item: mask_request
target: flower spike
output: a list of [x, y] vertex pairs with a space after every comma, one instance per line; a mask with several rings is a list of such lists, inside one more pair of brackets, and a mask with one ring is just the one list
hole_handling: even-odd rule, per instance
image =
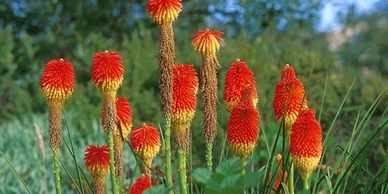
[[273, 107], [277, 121], [280, 123], [284, 116], [286, 128], [286, 133], [289, 137], [290, 130], [292, 125], [295, 121], [300, 110], [307, 108], [307, 102], [304, 98], [305, 93], [303, 84], [300, 80], [296, 78], [295, 72], [293, 67], [287, 64], [283, 67], [282, 72], [282, 78], [276, 86], [274, 99], [273, 102]]
[[[255, 86], [256, 82], [255, 83], [255, 78], [252, 72], [249, 68], [246, 62], [241, 60], [237, 59], [229, 68], [226, 74], [224, 90], [224, 102], [225, 108], [230, 112], [236, 104], [240, 101], [242, 90], [248, 85]], [[256, 106], [258, 99], [256, 88], [252, 87], [251, 93], [253, 104]]]
[[307, 180], [318, 165], [322, 154], [322, 133], [320, 125], [315, 117], [314, 111], [311, 109], [306, 109], [301, 111], [292, 127], [290, 138], [290, 151], [292, 158], [292, 160], [304, 180]]
[[130, 139], [130, 143], [131, 147], [136, 154], [142, 159], [144, 163], [143, 166], [143, 171], [146, 175], [150, 175], [150, 170], [152, 163], [153, 160], [159, 152], [161, 144], [160, 139], [160, 135], [158, 130], [150, 125], [144, 124], [143, 125], [143, 126], [139, 128], [133, 130]]
[[232, 111], [227, 128], [227, 139], [233, 153], [241, 158], [245, 160], [253, 150], [256, 144], [259, 134], [259, 116], [258, 112], [254, 106], [252, 100], [251, 93], [252, 95], [252, 86], [249, 86], [244, 89], [242, 93], [242, 97], [240, 101]]
[[112, 94], [113, 91], [115, 95], [123, 80], [124, 72], [124, 68], [122, 64], [122, 59], [120, 55], [116, 52], [105, 51], [103, 52], [97, 52], [93, 57], [91, 72], [93, 81], [97, 88], [103, 93], [104, 97], [108, 97], [106, 95]]
[[143, 175], [143, 176], [138, 177], [133, 184], [130, 189], [129, 194], [141, 194], [146, 190], [152, 187], [151, 179], [150, 176]]
[[147, 5], [147, 9], [154, 21], [159, 24], [171, 23], [175, 21], [181, 11], [182, 7], [182, 3], [181, 0], [149, 0]]
[[176, 141], [178, 145], [187, 152], [190, 144], [189, 134], [190, 136], [190, 123], [194, 116], [196, 105], [196, 96], [198, 89], [198, 77], [193, 65], [182, 65], [174, 65], [173, 70], [173, 99], [172, 122], [172, 126]]
[[93, 178], [93, 188], [95, 193], [97, 194], [101, 194], [105, 193], [105, 177], [108, 175], [109, 171], [109, 149], [107, 145], [89, 145], [86, 150], [84, 158], [85, 164], [87, 168], [91, 174]]
[[207, 29], [205, 30], [198, 30], [196, 34], [193, 35], [192, 39], [192, 43], [196, 51], [202, 54], [203, 55], [212, 55], [216, 53], [219, 50], [220, 46], [220, 42], [224, 40], [222, 38], [223, 32], [219, 31], [211, 30]]

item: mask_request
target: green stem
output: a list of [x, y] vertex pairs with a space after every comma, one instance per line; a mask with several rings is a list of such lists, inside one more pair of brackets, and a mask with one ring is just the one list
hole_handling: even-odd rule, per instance
[[178, 151], [178, 171], [179, 175], [180, 193], [183, 194], [187, 194], [187, 183], [186, 166], [186, 154], [182, 148], [179, 148]]
[[309, 182], [307, 178], [305, 179], [303, 179], [303, 185], [304, 189], [309, 189]]
[[60, 177], [59, 158], [59, 152], [58, 148], [57, 148], [53, 150], [54, 158], [54, 174], [55, 184], [56, 194], [61, 194], [61, 190]]
[[246, 170], [245, 167], [246, 169], [247, 159], [242, 159], [242, 175], [245, 175]]
[[207, 143], [206, 146], [207, 149], [206, 154], [207, 167], [209, 171], [212, 171], [212, 143]]
[[169, 189], [168, 193], [171, 194], [173, 193], [172, 171], [171, 156], [171, 117], [169, 116], [165, 118], [165, 148], [166, 166], [166, 180], [168, 191]]
[[294, 164], [292, 163], [291, 156], [289, 158], [289, 163], [291, 164], [289, 176], [289, 192], [290, 194], [294, 194]]
[[108, 138], [109, 150], [110, 169], [110, 175], [111, 179], [112, 189], [113, 194], [118, 194], [117, 184], [116, 179], [115, 172], [115, 168], [114, 151], [114, 143], [113, 134], [113, 130], [109, 130]]

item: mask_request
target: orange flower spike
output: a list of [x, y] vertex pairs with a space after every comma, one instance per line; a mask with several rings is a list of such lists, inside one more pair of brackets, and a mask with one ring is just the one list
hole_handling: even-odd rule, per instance
[[219, 31], [211, 30], [207, 29], [205, 30], [198, 30], [196, 34], [193, 35], [192, 39], [192, 43], [194, 47], [195, 50], [203, 55], [213, 55], [219, 50], [220, 46], [220, 42], [224, 40], [222, 38], [223, 32]]
[[273, 108], [275, 113], [276, 119], [280, 123], [285, 115], [286, 133], [288, 137], [292, 125], [295, 121], [297, 117], [299, 111], [307, 108], [307, 102], [304, 98], [305, 93], [303, 83], [296, 78], [295, 72], [293, 67], [287, 64], [287, 65], [283, 67], [282, 72], [282, 78], [276, 86], [274, 99], [273, 104]]
[[97, 52], [93, 57], [92, 65], [91, 69], [92, 79], [97, 88], [103, 93], [104, 97], [110, 97], [115, 96], [118, 89], [122, 83], [124, 74], [124, 68], [122, 64], [122, 59], [120, 55], [116, 52], [105, 51], [103, 52]]
[[49, 112], [49, 142], [50, 146], [56, 154], [58, 154], [57, 149], [61, 143], [62, 135], [62, 110], [65, 100], [70, 97], [74, 90], [75, 80], [75, 76], [74, 69], [71, 63], [66, 60], [61, 59], [57, 60], [52, 60], [47, 63], [43, 71], [40, 81], [40, 89], [42, 94], [46, 100], [48, 104]]
[[252, 103], [252, 99], [251, 95], [253, 90], [251, 86], [246, 87], [242, 93], [242, 97], [240, 101], [232, 111], [227, 128], [227, 138], [230, 146], [233, 153], [245, 160], [253, 150], [256, 144], [259, 134], [259, 116], [258, 112]]
[[117, 118], [118, 125], [121, 130], [121, 134], [124, 139], [124, 140], [128, 140], [129, 135], [131, 131], [132, 125], [132, 111], [129, 102], [124, 98], [117, 98], [116, 104]]
[[312, 173], [317, 167], [319, 163], [322, 153], [322, 133], [320, 125], [315, 117], [314, 111], [311, 109], [306, 109], [301, 111], [292, 127], [290, 138], [290, 151], [292, 158], [293, 162], [300, 173], [303, 179], [308, 179]]
[[175, 21], [182, 9], [182, 1], [180, 0], [149, 0], [147, 5], [147, 9], [154, 21], [159, 24], [171, 23]]
[[[225, 108], [230, 112], [236, 104], [240, 101], [242, 90], [248, 85], [255, 86], [256, 83], [254, 75], [247, 65], [247, 63], [241, 60], [237, 59], [229, 68], [226, 74], [224, 90], [224, 102]], [[254, 107], [258, 101], [258, 97], [257, 92], [255, 87], [252, 87], [251, 94]]]
[[173, 66], [173, 94], [172, 127], [176, 142], [180, 148], [182, 148], [186, 151], [188, 151], [190, 144], [190, 123], [194, 117], [196, 106], [197, 101], [196, 96], [198, 89], [198, 79], [196, 71], [192, 65], [184, 65], [178, 64]]
[[150, 176], [146, 176], [144, 175], [139, 177], [138, 177], [133, 184], [130, 189], [129, 194], [141, 194], [146, 190], [152, 187], [151, 179]]
[[56, 103], [62, 105], [67, 98], [71, 96], [74, 90], [75, 80], [75, 74], [74, 69], [72, 65], [69, 61], [61, 59], [55, 59], [48, 62], [45, 67], [42, 75], [40, 81], [40, 88], [43, 95], [50, 105], [54, 105]]
[[288, 185], [288, 176], [287, 171], [283, 170], [282, 164], [283, 162], [283, 158], [281, 154], [277, 154], [275, 157], [276, 161], [277, 169], [278, 167], [276, 180], [274, 186], [274, 190], [283, 189], [280, 187], [282, 182]]
[[155, 128], [150, 125], [144, 124], [143, 125], [143, 126], [132, 131], [130, 139], [130, 143], [131, 147], [136, 154], [141, 157], [145, 165], [143, 168], [144, 173], [148, 175], [149, 171], [147, 169], [151, 168], [152, 162], [152, 161], [156, 156], [159, 152], [161, 144], [160, 135], [159, 131]]
[[[197, 74], [193, 66], [194, 65], [174, 65], [173, 70], [173, 108], [172, 121], [173, 125], [174, 125], [180, 129], [184, 129], [188, 125], [189, 125], [194, 116], [195, 111], [196, 107], [196, 96], [198, 89], [198, 79]], [[182, 126], [184, 128], [180, 128], [178, 125]]]
[[104, 194], [105, 192], [105, 177], [108, 175], [109, 171], [109, 149], [107, 145], [89, 145], [86, 150], [84, 158], [85, 164], [87, 168], [91, 174], [93, 178], [93, 189], [96, 194]]
[[100, 176], [105, 177], [109, 172], [109, 149], [107, 145], [89, 145], [86, 150], [84, 158], [85, 164], [87, 168], [91, 173], [94, 176]]

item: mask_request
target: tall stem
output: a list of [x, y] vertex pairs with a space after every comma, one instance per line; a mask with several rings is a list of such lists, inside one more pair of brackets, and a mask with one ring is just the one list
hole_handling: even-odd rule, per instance
[[303, 183], [304, 189], [309, 189], [309, 181], [306, 177], [306, 179], [303, 179]]
[[59, 152], [58, 148], [54, 149], [53, 148], [54, 160], [54, 172], [55, 186], [56, 194], [61, 194], [61, 190], [60, 177], [59, 158]]
[[294, 194], [294, 164], [292, 163], [291, 156], [289, 158], [289, 163], [291, 164], [289, 176], [289, 192], [290, 194]]
[[183, 194], [187, 194], [187, 183], [186, 166], [186, 155], [185, 151], [181, 148], [179, 148], [178, 151], [178, 171], [179, 175], [180, 193]]
[[172, 172], [171, 157], [171, 117], [166, 117], [165, 120], [165, 134], [164, 132], [165, 139], [165, 143], [164, 141], [165, 147], [166, 166], [166, 177], [167, 187], [169, 191], [169, 194], [172, 194], [173, 192]]
[[206, 155], [207, 167], [209, 171], [212, 171], [212, 156], [213, 158], [212, 149], [212, 145], [211, 143], [207, 143], [206, 146], [207, 150], [206, 151]]

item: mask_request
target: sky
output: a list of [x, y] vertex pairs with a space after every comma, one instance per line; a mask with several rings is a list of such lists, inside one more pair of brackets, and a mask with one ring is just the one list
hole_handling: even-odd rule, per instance
[[354, 4], [355, 4], [357, 12], [368, 12], [378, 0], [334, 0], [327, 3], [326, 3], [324, 7], [323, 6], [321, 21], [318, 27], [319, 30], [326, 31], [331, 31], [335, 29], [340, 27], [340, 25], [338, 21], [338, 14], [345, 5]]

